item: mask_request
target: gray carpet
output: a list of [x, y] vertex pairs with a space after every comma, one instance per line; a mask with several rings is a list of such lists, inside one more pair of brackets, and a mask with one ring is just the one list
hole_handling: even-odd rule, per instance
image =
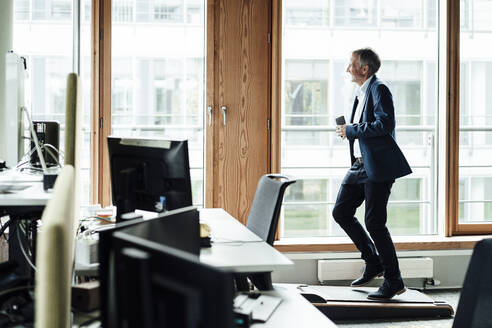
[[[414, 320], [408, 319], [403, 320], [398, 319], [384, 320], [364, 320], [350, 321], [346, 320], [340, 321], [335, 321], [338, 327], [347, 328], [360, 328], [364, 327], [375, 328], [381, 328], [386, 327], [397, 328], [401, 327], [410, 328], [452, 328], [453, 318], [445, 319], [423, 319], [419, 318]], [[425, 291], [426, 295], [437, 301], [445, 301], [451, 305], [456, 313], [460, 290], [434, 290], [430, 291]]]

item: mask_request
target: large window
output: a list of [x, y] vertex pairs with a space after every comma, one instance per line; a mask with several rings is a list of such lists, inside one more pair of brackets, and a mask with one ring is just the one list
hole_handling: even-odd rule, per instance
[[112, 134], [120, 136], [140, 136], [179, 139], [187, 139], [190, 155], [193, 201], [195, 205], [203, 205], [204, 129], [203, 111], [204, 85], [204, 1], [191, 0], [113, 0], [112, 5], [113, 26], [112, 31]]
[[184, 23], [196, 25], [203, 25], [204, 19], [204, 13], [203, 0], [112, 0], [113, 12], [113, 21], [116, 22], [165, 23], [170, 24], [182, 24]]
[[[388, 226], [394, 235], [437, 234], [437, 192], [436, 188], [437, 154], [438, 73], [437, 0], [417, 1], [356, 0], [312, 1], [283, 0], [282, 100], [281, 171], [294, 176], [300, 180], [287, 190], [281, 227], [281, 237], [341, 236], [345, 234], [334, 221], [331, 214], [340, 184], [350, 164], [348, 141], [341, 140], [334, 132], [335, 117], [343, 115], [349, 120], [354, 99], [355, 85], [351, 83], [346, 68], [352, 51], [359, 48], [370, 46], [378, 52], [382, 59], [382, 66], [377, 76], [388, 82], [394, 98], [397, 125], [396, 138], [412, 168], [413, 174], [398, 180], [393, 187], [388, 209]], [[364, 209], [363, 205], [356, 214], [363, 221]]]
[[480, 0], [461, 1], [460, 62], [460, 142], [459, 175], [460, 186], [459, 193], [459, 223], [492, 223], [492, 195], [491, 191], [492, 175], [492, 60], [490, 54], [492, 50], [492, 1]]
[[[26, 85], [29, 92], [26, 103], [30, 104], [33, 120], [54, 120], [60, 122], [60, 149], [63, 156], [64, 142], [66, 90], [66, 80], [69, 73], [74, 71], [73, 62], [74, 57], [73, 36], [73, 3], [79, 1], [65, 0], [14, 0], [14, 25], [13, 50], [21, 56], [26, 57], [28, 77]], [[82, 202], [88, 204], [90, 197], [90, 108], [91, 80], [90, 75], [91, 22], [90, 18], [91, 6], [91, 0], [81, 0], [80, 50], [76, 50], [81, 57], [80, 73], [82, 80], [84, 110], [83, 111], [84, 121], [83, 128], [84, 134], [82, 165]]]

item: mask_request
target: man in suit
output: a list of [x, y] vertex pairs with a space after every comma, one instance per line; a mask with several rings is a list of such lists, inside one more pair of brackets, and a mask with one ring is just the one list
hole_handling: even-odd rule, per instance
[[[361, 253], [361, 257], [366, 263], [365, 269], [361, 277], [353, 281], [351, 286], [356, 287], [365, 285], [378, 276], [384, 275], [384, 282], [377, 291], [368, 295], [368, 299], [385, 300], [406, 291], [400, 272], [394, 244], [386, 226], [387, 216], [387, 204], [392, 185], [396, 179], [412, 172], [405, 158], [395, 140], [395, 121], [393, 100], [388, 86], [375, 75], [381, 64], [379, 57], [372, 49], [365, 48], [353, 51], [347, 71], [359, 87], [352, 111], [350, 124], [337, 126], [336, 130], [338, 135], [349, 140], [350, 155], [352, 165], [341, 185], [333, 211], [333, 217], [348, 235]], [[365, 223], [368, 234], [354, 216], [357, 208], [365, 201]]]

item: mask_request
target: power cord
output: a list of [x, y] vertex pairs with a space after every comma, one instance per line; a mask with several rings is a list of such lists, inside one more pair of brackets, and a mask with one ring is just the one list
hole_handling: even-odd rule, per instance
[[60, 163], [57, 157], [58, 157], [53, 154], [50, 149], [54, 150], [55, 151], [57, 155], [65, 157], [61, 153], [57, 148], [50, 144], [43, 144], [42, 148], [46, 150], [46, 151], [52, 158], [57, 164], [60, 168], [61, 167]]
[[[60, 152], [57, 148], [50, 144], [45, 144], [41, 143], [40, 146], [41, 150], [46, 152], [47, 156], [46, 160], [44, 161], [48, 160], [48, 156], [52, 158], [56, 163], [56, 166], [61, 168], [62, 166], [59, 161], [57, 155], [58, 155], [63, 158], [64, 157], [63, 152]], [[18, 168], [28, 163], [30, 163], [30, 159], [32, 155], [36, 150], [35, 148], [32, 148], [28, 154], [26, 153], [29, 157], [27, 160], [18, 164], [17, 167]], [[29, 167], [31, 169], [35, 169], [40, 170], [39, 163], [36, 164]]]
[[8, 241], [4, 234], [6, 229], [8, 228], [12, 221], [12, 220], [9, 219], [5, 224], [3, 224], [0, 222], [1, 227], [0, 230], [0, 236], [4, 236], [5, 240]]
[[23, 255], [28, 263], [35, 272], [37, 271], [37, 269], [28, 256], [25, 250], [22, 242], [20, 236], [20, 223], [16, 230], [16, 234], [20, 249]]
[[5, 291], [0, 291], [0, 297], [4, 297], [3, 296], [17, 291], [33, 289], [34, 287], [34, 285], [29, 285], [25, 286], [21, 286], [15, 287], [9, 289], [3, 290]]

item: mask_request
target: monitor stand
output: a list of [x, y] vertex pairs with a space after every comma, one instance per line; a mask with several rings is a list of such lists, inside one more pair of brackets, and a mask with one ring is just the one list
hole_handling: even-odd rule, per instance
[[136, 185], [137, 181], [137, 173], [135, 168], [130, 168], [120, 171], [119, 176], [119, 180], [118, 182], [121, 186], [122, 193], [120, 197], [116, 200], [116, 223], [126, 221], [122, 216], [124, 214], [134, 212], [136, 208], [136, 199], [135, 194], [133, 191]]
[[259, 273], [237, 273], [233, 276], [235, 277], [236, 289], [239, 292], [248, 292], [250, 288], [247, 279], [249, 278], [254, 286], [259, 290], [266, 291], [273, 290], [273, 286], [271, 276], [271, 272], [261, 272]]

